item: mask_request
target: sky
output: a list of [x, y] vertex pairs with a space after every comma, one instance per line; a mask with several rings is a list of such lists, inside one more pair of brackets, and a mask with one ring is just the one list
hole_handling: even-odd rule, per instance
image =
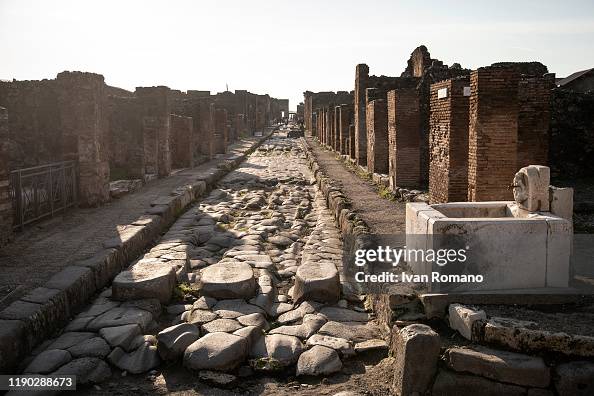
[[472, 1], [324, 0], [159, 0], [0, 0], [0, 79], [32, 79], [55, 78], [56, 74], [65, 70], [89, 71], [104, 75], [107, 84], [132, 90], [137, 86], [164, 85], [184, 91], [190, 89], [219, 91], [242, 89], [279, 98], [289, 98], [291, 111], [303, 99], [303, 91], [353, 90], [355, 67], [359, 63], [369, 64], [371, 74], [397, 76], [403, 71], [410, 54], [418, 45], [425, 44], [433, 57], [450, 65], [455, 62], [472, 69], [501, 61], [540, 61], [559, 77], [594, 66], [594, 1], [590, 0], [476, 0]]

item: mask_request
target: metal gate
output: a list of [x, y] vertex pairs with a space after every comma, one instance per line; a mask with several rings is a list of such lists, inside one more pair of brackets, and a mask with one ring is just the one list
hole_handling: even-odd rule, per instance
[[12, 171], [10, 175], [10, 189], [14, 212], [14, 228], [23, 228], [27, 224], [62, 211], [77, 204], [77, 177], [75, 161], [66, 161]]

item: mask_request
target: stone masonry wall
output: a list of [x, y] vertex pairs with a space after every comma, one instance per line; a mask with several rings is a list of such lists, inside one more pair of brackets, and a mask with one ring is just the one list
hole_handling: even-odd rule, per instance
[[350, 155], [350, 126], [353, 121], [353, 105], [340, 105], [339, 108], [339, 152], [344, 155]]
[[518, 88], [519, 76], [517, 71], [512, 68], [503, 66], [495, 67], [490, 66], [477, 69], [471, 73], [471, 88], [469, 122], [468, 201], [512, 200], [513, 196], [509, 186], [517, 170], [518, 108]]
[[63, 147], [65, 159], [77, 160], [79, 176], [79, 204], [83, 206], [96, 206], [109, 201], [109, 158], [107, 141], [108, 135], [108, 124], [106, 98], [104, 91], [105, 84], [103, 76], [91, 73], [73, 72], [63, 72], [57, 75], [58, 104], [63, 140]]
[[394, 190], [398, 187], [418, 187], [420, 179], [420, 129], [419, 97], [416, 88], [405, 88], [389, 91], [387, 97], [388, 120], [389, 170], [390, 189]]
[[551, 114], [551, 94], [554, 83], [554, 74], [548, 74], [542, 77], [533, 77], [521, 78], [519, 82], [518, 101], [519, 110], [518, 121], [518, 141], [517, 164], [518, 168], [530, 165], [548, 165], [549, 137], [549, 133]]
[[[469, 97], [470, 82], [468, 77], [459, 79], [449, 80], [432, 84], [430, 100], [430, 159], [429, 192], [430, 203], [461, 202], [466, 201], [468, 193], [468, 151]], [[446, 93], [446, 97], [438, 98], [439, 90]]]
[[143, 179], [145, 174], [144, 153], [144, 141], [142, 123], [142, 114], [139, 101], [134, 97], [121, 97], [109, 96], [108, 99], [109, 139], [108, 137], [110, 172], [112, 180], [119, 179]]
[[9, 185], [9, 178], [8, 157], [9, 153], [8, 134], [8, 113], [6, 109], [0, 106], [0, 248], [12, 239], [13, 227], [12, 205], [10, 196]]
[[170, 133], [170, 121], [171, 105], [169, 92], [169, 88], [162, 86], [156, 87], [140, 87], [136, 89], [136, 95], [140, 102], [143, 114], [143, 129], [145, 153], [145, 159], [146, 173], [155, 173], [162, 177], [168, 176], [171, 172]]
[[382, 99], [378, 99], [368, 102], [366, 113], [367, 129], [367, 168], [370, 173], [384, 174], [388, 173], [388, 149], [387, 112], [386, 101]]
[[227, 124], [227, 111], [223, 109], [215, 109], [215, 133], [213, 136], [213, 154], [224, 154], [226, 151], [225, 137]]
[[194, 144], [193, 139], [193, 120], [191, 117], [187, 117], [174, 114], [170, 114], [171, 134], [171, 159], [173, 168], [185, 168], [193, 166], [193, 148]]

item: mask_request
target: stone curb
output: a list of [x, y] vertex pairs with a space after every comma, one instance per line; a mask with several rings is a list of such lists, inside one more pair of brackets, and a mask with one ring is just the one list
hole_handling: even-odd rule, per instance
[[32, 290], [20, 299], [12, 303], [0, 312], [0, 374], [9, 374], [23, 357], [54, 332], [62, 328], [77, 311], [84, 307], [94, 294], [106, 286], [158, 237], [162, 232], [166, 230], [187, 207], [212, 189], [219, 180], [236, 167], [274, 133], [274, 129], [253, 143], [245, 152], [231, 157], [221, 163], [213, 170], [209, 169], [205, 175], [197, 178], [196, 182], [178, 187], [167, 197], [162, 197], [152, 202], [150, 207], [137, 220], [125, 226], [118, 237], [104, 241], [103, 248], [92, 256], [67, 267], [55, 274], [42, 286]]

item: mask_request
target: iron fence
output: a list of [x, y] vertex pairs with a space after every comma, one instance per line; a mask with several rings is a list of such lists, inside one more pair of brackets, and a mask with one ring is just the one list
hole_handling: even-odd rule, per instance
[[63, 211], [77, 204], [77, 174], [75, 161], [66, 161], [29, 168], [20, 169], [10, 172], [10, 189], [14, 214], [14, 228], [23, 228], [27, 224]]

